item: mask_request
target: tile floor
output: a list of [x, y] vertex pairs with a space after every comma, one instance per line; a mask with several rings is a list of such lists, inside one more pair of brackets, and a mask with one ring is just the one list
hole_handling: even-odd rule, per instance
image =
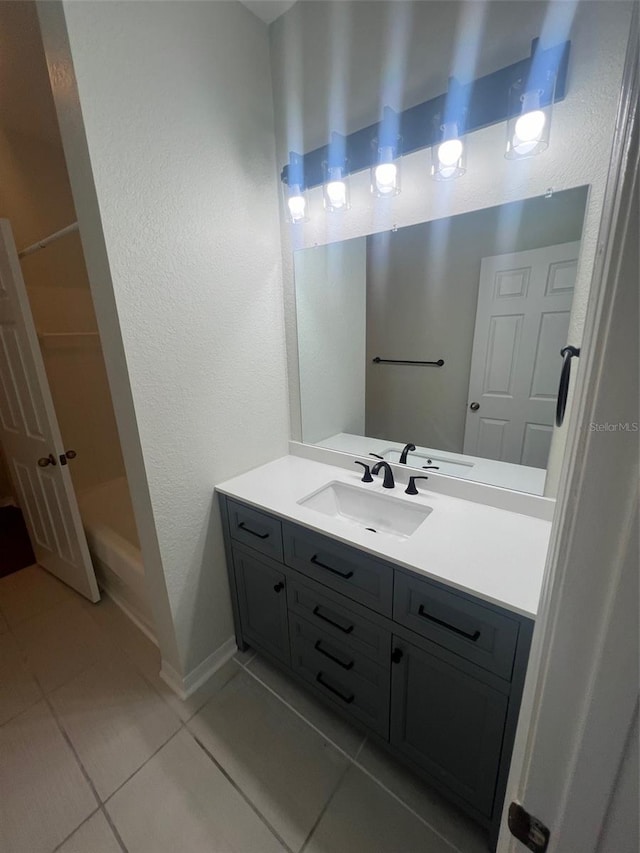
[[476, 826], [344, 721], [319, 704], [284, 675], [251, 653], [239, 654], [188, 702], [181, 702], [160, 679], [158, 649], [106, 598], [98, 605], [89, 604], [35, 565], [0, 580], [0, 850], [5, 853], [244, 853], [482, 853], [487, 850], [484, 835]]

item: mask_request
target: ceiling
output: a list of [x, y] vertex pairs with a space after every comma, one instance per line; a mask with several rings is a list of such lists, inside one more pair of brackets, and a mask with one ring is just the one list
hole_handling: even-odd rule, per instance
[[41, 39], [35, 2], [11, 2], [0, 0], [0, 126], [10, 131], [49, 142], [59, 139], [57, 119]]
[[283, 14], [295, 4], [296, 0], [240, 0], [250, 11], [267, 24], [271, 23]]

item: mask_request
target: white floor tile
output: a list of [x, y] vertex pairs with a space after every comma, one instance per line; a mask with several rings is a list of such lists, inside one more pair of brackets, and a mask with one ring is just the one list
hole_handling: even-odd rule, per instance
[[66, 600], [73, 598], [76, 594], [52, 575], [36, 565], [22, 569], [0, 579], [0, 608], [10, 626], [16, 625], [26, 619], [44, 612]]
[[161, 658], [158, 647], [136, 626], [132, 622], [108, 596], [104, 595], [97, 605], [87, 604], [86, 609], [92, 619], [99, 627], [124, 653], [137, 669], [171, 707], [184, 723], [188, 721], [238, 670], [237, 665], [230, 662], [219, 669], [207, 683], [186, 700], [182, 701], [160, 677]]
[[42, 702], [0, 727], [0, 850], [7, 853], [49, 853], [97, 808], [96, 800], [71, 750], [62, 735], [46, 703]]
[[100, 661], [50, 695], [50, 700], [60, 721], [103, 802], [181, 727], [177, 716], [127, 660], [112, 662]]
[[299, 850], [347, 766], [348, 760], [315, 731], [247, 673], [241, 670], [189, 723], [190, 728], [291, 849]]
[[365, 738], [363, 734], [328, 708], [323, 705], [283, 672], [270, 664], [262, 657], [256, 655], [246, 668], [274, 691], [328, 738], [352, 757], [356, 755]]
[[7, 633], [0, 636], [0, 725], [32, 706], [42, 698], [42, 692], [24, 663], [22, 654], [16, 642], [11, 634]]
[[122, 849], [102, 812], [98, 811], [91, 817], [60, 847], [56, 853], [122, 853]]
[[16, 640], [26, 656], [28, 664], [46, 694], [70, 680], [99, 659], [117, 654], [78, 602], [71, 600], [49, 611], [21, 622], [13, 630]]
[[328, 807], [305, 848], [303, 853], [454, 853], [453, 848], [433, 832], [359, 769], [352, 766]]
[[368, 742], [357, 758], [362, 766], [413, 810], [438, 832], [464, 853], [487, 853], [487, 834], [478, 824], [441, 796], [430, 786], [379, 747]]
[[238, 792], [196, 743], [184, 728], [167, 744], [129, 781], [108, 801], [107, 810], [130, 853], [246, 853], [284, 853], [284, 849]]

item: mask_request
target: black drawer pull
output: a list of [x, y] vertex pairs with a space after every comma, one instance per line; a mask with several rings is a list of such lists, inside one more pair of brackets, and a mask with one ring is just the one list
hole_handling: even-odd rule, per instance
[[423, 617], [460, 635], [474, 642], [478, 640], [481, 634], [480, 630], [476, 630], [473, 634], [468, 633], [461, 629], [451, 625], [427, 613], [424, 609], [424, 605], [421, 604], [418, 610], [418, 614]]
[[341, 700], [348, 704], [352, 703], [355, 699], [355, 695], [353, 694], [346, 696], [323, 679], [323, 673], [319, 671], [316, 677], [316, 681], [331, 692], [338, 696]]
[[343, 578], [348, 579], [352, 577], [354, 573], [353, 571], [348, 571], [346, 574], [325, 564], [318, 560], [316, 553], [311, 557], [310, 562]]
[[255, 536], [263, 540], [269, 537], [270, 535], [269, 533], [261, 534], [257, 532], [252, 530], [245, 525], [245, 522], [239, 522], [238, 527], [251, 535]]
[[347, 627], [345, 627], [325, 616], [320, 612], [320, 605], [316, 605], [313, 610], [313, 614], [322, 620], [328, 623], [337, 628], [343, 632], [348, 634], [352, 632], [355, 626], [351, 624]]
[[285, 586], [284, 582], [280, 581], [281, 582], [276, 583], [273, 588], [276, 593], [280, 593], [285, 587]]
[[314, 646], [315, 650], [322, 654], [346, 670], [352, 669], [354, 665], [353, 659], [346, 663], [333, 655], [321, 646], [321, 640], [317, 640]]

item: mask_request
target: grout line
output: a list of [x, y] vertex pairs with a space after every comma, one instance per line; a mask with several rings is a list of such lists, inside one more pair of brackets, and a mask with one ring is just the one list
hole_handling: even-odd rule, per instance
[[123, 853], [128, 853], [128, 849], [125, 844], [111, 816], [106, 808], [105, 804], [101, 804], [101, 810], [112, 832], [118, 843], [122, 849]]
[[348, 759], [348, 761], [363, 772], [388, 794], [448, 845], [456, 853], [465, 853], [458, 848], [436, 828], [417, 812], [397, 794], [390, 789], [358, 761], [367, 741], [367, 737], [365, 735], [354, 757], [350, 755], [339, 746], [324, 732], [311, 722], [299, 711], [291, 705], [271, 687], [263, 681], [253, 672], [245, 667], [246, 672], [267, 690], [275, 696], [287, 707], [303, 720], [343, 755]]
[[104, 801], [105, 807], [115, 795], [141, 770], [175, 737], [179, 734], [181, 730], [185, 728], [185, 724], [180, 721], [179, 728], [168, 737], [141, 765], [113, 790]]
[[302, 720], [325, 740], [330, 743], [333, 747], [350, 761], [354, 758], [335, 742], [324, 732], [308, 719], [299, 711], [286, 700], [276, 691], [250, 670], [246, 669], [246, 673], [273, 695], [298, 717]]
[[60, 850], [66, 843], [78, 830], [99, 813], [102, 810], [98, 807], [79, 824], [54, 848], [53, 853]]
[[352, 764], [347, 764], [334, 787], [307, 835], [300, 849], [299, 853], [304, 853], [304, 852], [312, 838], [312, 837], [321, 821], [324, 816], [351, 768]]
[[449, 839], [445, 836], [407, 803], [397, 794], [389, 788], [379, 779], [375, 776], [365, 767], [356, 760], [353, 761], [354, 766], [362, 772], [373, 781], [391, 797], [401, 805], [424, 825], [427, 827], [457, 853], [464, 853]]
[[272, 834], [283, 846], [288, 853], [295, 853], [292, 849], [284, 840], [272, 825], [224, 768], [209, 750], [199, 739], [194, 733], [187, 729], [187, 731], [205, 754], [222, 774], [229, 783], [240, 795], [264, 824]]

